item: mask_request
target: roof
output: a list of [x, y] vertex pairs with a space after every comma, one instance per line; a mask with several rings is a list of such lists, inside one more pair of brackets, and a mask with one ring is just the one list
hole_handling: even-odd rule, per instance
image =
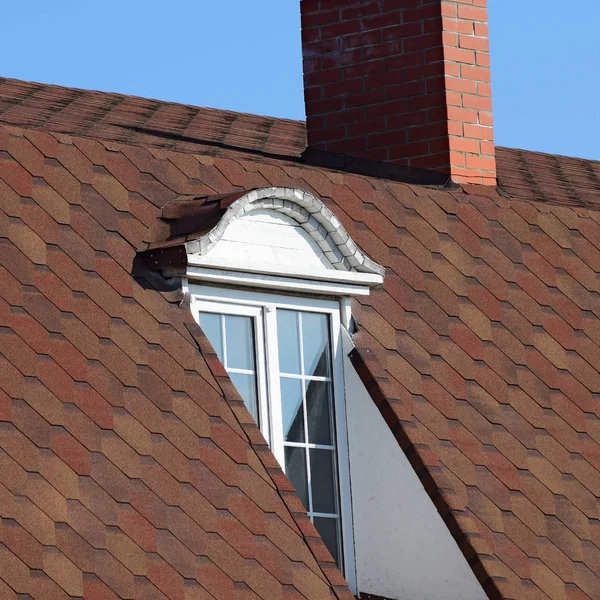
[[[324, 201], [364, 251], [387, 270], [385, 286], [352, 306], [359, 326], [353, 362], [490, 598], [597, 599], [600, 586], [600, 214], [594, 210], [600, 200], [599, 163], [499, 148], [499, 189], [420, 186], [311, 165], [302, 156], [302, 124], [7, 80], [0, 86], [0, 194], [2, 211], [0, 377], [0, 482], [2, 525], [0, 532], [0, 591], [37, 597], [161, 597], [242, 598], [346, 598], [349, 592], [204, 337], [175, 291], [154, 289], [152, 276], [139, 269], [130, 277], [137, 253], [162, 238], [161, 207], [177, 197], [201, 199], [271, 186], [300, 187]], [[139, 130], [123, 134], [123, 120]]]

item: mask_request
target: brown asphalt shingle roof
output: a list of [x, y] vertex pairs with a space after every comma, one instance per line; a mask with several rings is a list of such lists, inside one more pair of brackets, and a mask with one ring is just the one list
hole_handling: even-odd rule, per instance
[[[0, 390], [0, 597], [26, 593], [35, 598], [150, 598], [345, 598], [350, 595], [216, 358], [176, 292], [158, 292], [141, 269], [131, 278], [136, 253], [159, 239], [161, 207], [178, 196], [203, 197], [274, 185], [304, 188], [323, 200], [366, 253], [388, 269], [384, 288], [353, 304], [359, 327], [354, 364], [490, 597], [565, 600], [600, 597], [600, 213], [588, 209], [600, 206], [599, 163], [502, 149], [498, 151], [501, 193], [476, 188], [443, 190], [318, 168], [302, 162], [303, 124], [6, 80], [0, 84]], [[114, 123], [170, 133], [172, 137], [127, 131]], [[215, 142], [180, 141], [177, 136]]]

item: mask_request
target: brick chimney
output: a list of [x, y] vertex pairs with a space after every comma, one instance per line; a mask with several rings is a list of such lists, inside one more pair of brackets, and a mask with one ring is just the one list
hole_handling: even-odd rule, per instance
[[372, 160], [433, 170], [446, 174], [455, 182], [496, 185], [496, 171], [493, 139], [489, 51], [486, 0], [301, 0], [304, 79], [309, 147]]

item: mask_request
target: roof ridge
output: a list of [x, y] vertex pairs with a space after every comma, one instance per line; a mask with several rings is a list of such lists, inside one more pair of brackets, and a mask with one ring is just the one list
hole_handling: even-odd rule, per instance
[[275, 121], [280, 121], [304, 125], [306, 121], [269, 115], [264, 115], [229, 109], [222, 109], [214, 107], [198, 105], [170, 100], [138, 95], [115, 91], [81, 88], [81, 87], [50, 83], [46, 83], [29, 80], [24, 80], [7, 77], [0, 77], [0, 86], [6, 83], [17, 83], [29, 85], [39, 86], [35, 93], [44, 88], [59, 89], [93, 94], [117, 96], [123, 98], [129, 98], [155, 102], [165, 105], [169, 105], [188, 108], [205, 110], [217, 113], [227, 113], [232, 115], [236, 115], [260, 118], [261, 119], [271, 119]]
[[519, 147], [510, 147], [499, 145], [495, 145], [496, 150], [500, 149], [504, 151], [511, 152], [521, 152], [529, 154], [550, 157], [555, 157], [559, 158], [600, 164], [600, 159], [593, 159], [577, 156], [571, 156], [562, 154], [523, 148]]

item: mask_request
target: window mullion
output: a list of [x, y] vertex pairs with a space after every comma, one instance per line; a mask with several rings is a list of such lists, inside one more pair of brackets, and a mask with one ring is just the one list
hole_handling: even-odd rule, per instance
[[311, 449], [316, 449], [336, 451], [336, 445], [325, 445], [309, 443], [301, 442], [296, 442], [286, 441], [284, 445], [291, 447], [307, 447]]
[[220, 318], [221, 330], [223, 350], [223, 365], [226, 371], [228, 367], [228, 358], [226, 332], [225, 320], [225, 316], [221, 314]]
[[277, 320], [276, 309], [272, 304], [265, 306], [265, 321], [266, 363], [267, 377], [270, 396], [270, 423], [271, 449], [279, 463], [284, 468], [285, 462], [285, 458], [283, 438], [283, 427], [281, 391], [279, 376], [279, 355], [277, 333]]
[[269, 405], [269, 389], [266, 359], [267, 358], [265, 346], [265, 327], [263, 315], [263, 311], [259, 310], [253, 321], [255, 328], [256, 377], [258, 393], [258, 402], [259, 426], [268, 444], [271, 445], [271, 429], [270, 425], [271, 413], [271, 409]]
[[303, 330], [302, 323], [302, 313], [297, 311], [299, 338], [300, 366], [300, 370], [302, 377], [302, 400], [303, 408], [304, 430], [305, 461], [306, 467], [308, 495], [308, 501], [309, 505], [308, 510], [309, 515], [312, 522], [313, 505], [312, 482], [312, 477], [310, 463], [310, 450], [308, 446], [309, 435], [308, 428], [307, 406], [306, 395], [305, 375]]

